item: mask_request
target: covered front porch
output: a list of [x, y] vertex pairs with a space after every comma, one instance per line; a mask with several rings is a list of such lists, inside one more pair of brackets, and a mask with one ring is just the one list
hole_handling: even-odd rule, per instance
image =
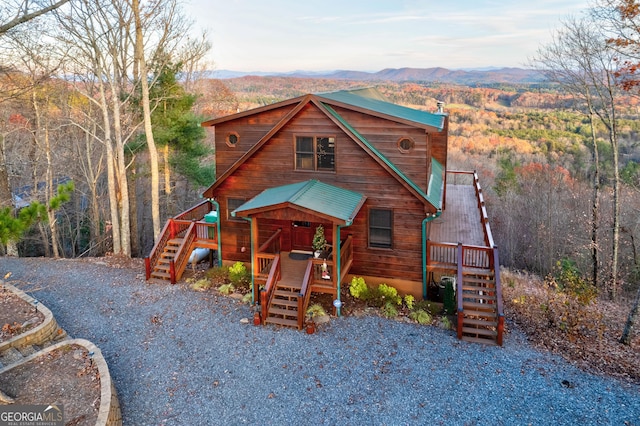
[[[305, 314], [312, 292], [330, 294], [334, 301], [335, 314], [340, 315], [340, 287], [353, 263], [353, 240], [351, 235], [345, 233], [344, 229], [350, 226], [366, 200], [364, 195], [315, 180], [311, 180], [267, 189], [230, 213], [236, 217], [241, 217], [251, 224], [251, 255], [253, 300], [260, 304], [262, 322], [302, 328]], [[326, 241], [318, 257], [311, 256], [314, 230], [320, 226], [326, 231]]]

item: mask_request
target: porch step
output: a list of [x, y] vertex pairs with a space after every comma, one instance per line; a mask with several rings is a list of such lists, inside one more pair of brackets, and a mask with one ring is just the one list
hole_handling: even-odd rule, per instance
[[298, 327], [298, 323], [297, 320], [286, 319], [278, 317], [272, 317], [270, 316], [265, 319], [265, 323], [275, 324], [277, 325], [296, 328]]
[[297, 307], [298, 304], [296, 300], [283, 299], [277, 298], [273, 298], [271, 304], [273, 305], [298, 308]]
[[493, 339], [483, 338], [474, 337], [463, 335], [462, 338], [463, 341], [490, 345], [497, 346], [497, 342]]
[[288, 300], [292, 300], [297, 298], [298, 294], [298, 292], [294, 292], [285, 290], [280, 290], [279, 287], [274, 291], [274, 296], [279, 297], [285, 298]]
[[[476, 310], [487, 312], [495, 312], [495, 308], [496, 308], [495, 304], [491, 303], [482, 303], [466, 301], [463, 301], [463, 307], [466, 313], [468, 307], [469, 308], [473, 308], [471, 309]], [[467, 295], [463, 296], [467, 298]]]
[[497, 331], [491, 329], [485, 328], [463, 327], [463, 330], [462, 330], [464, 334], [471, 334], [476, 335], [477, 338], [480, 335], [484, 336], [488, 336], [494, 338], [497, 336]]
[[151, 273], [151, 275], [152, 277], [164, 280], [170, 280], [171, 276], [170, 277], [170, 273], [163, 272], [156, 270]]
[[273, 307], [273, 302], [271, 307], [270, 307], [268, 312], [270, 317], [273, 315], [277, 315], [285, 317], [294, 317], [296, 320], [296, 327], [297, 325], [298, 310], [285, 309], [277, 308]]
[[489, 320], [477, 318], [464, 318], [464, 324], [467, 325], [471, 325], [489, 327], [497, 327], [497, 321], [493, 320]]

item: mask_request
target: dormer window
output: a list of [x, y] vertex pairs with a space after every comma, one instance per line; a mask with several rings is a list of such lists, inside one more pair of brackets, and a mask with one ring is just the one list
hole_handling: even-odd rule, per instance
[[295, 170], [318, 171], [335, 171], [335, 137], [323, 136], [295, 136], [295, 147], [296, 157]]

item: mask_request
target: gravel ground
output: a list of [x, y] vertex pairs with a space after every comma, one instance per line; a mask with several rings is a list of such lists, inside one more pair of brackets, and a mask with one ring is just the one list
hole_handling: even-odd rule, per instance
[[249, 307], [229, 298], [191, 291], [186, 285], [145, 284], [142, 270], [112, 268], [98, 259], [86, 261], [0, 258], [0, 277], [12, 271], [9, 281], [26, 290], [52, 310], [59, 324], [73, 337], [91, 340], [102, 349], [117, 389], [125, 425], [345, 424], [356, 425], [452, 424], [457, 425], [568, 425], [583, 424], [640, 425], [640, 387], [584, 373], [558, 357], [531, 348], [520, 333], [507, 334], [503, 348], [459, 342], [452, 332], [369, 316], [333, 319], [313, 335], [294, 330], [241, 324], [240, 319], [252, 317]]

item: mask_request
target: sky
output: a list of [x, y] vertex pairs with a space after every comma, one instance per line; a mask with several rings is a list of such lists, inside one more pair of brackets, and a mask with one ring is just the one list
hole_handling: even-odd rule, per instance
[[185, 0], [186, 13], [194, 19], [196, 28], [207, 30], [212, 47], [209, 58], [215, 70], [279, 72], [304, 71], [352, 70], [373, 72], [388, 68], [414, 67], [419, 68], [443, 67], [453, 69], [496, 67], [526, 67], [538, 48], [550, 40], [553, 30], [560, 27], [562, 19], [584, 13], [589, 6], [590, 0], [439, 0]]

